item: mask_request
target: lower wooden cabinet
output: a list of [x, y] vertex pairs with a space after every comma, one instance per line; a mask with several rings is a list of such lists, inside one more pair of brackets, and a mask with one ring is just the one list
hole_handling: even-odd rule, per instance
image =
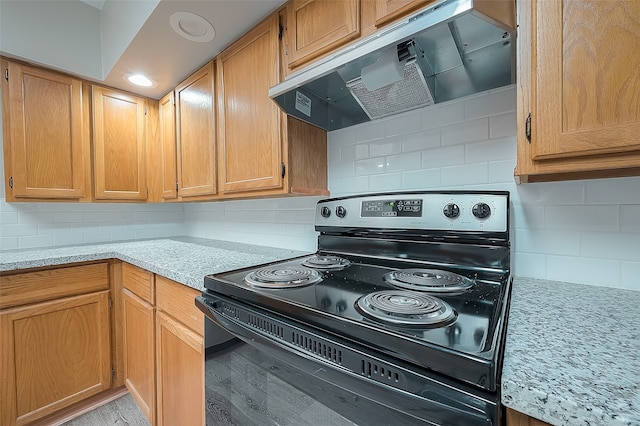
[[106, 390], [111, 387], [111, 363], [109, 301], [109, 290], [8, 309], [0, 312], [0, 391], [1, 397], [0, 425], [24, 425]]
[[527, 415], [511, 409], [507, 407], [506, 412], [506, 418], [507, 416], [506, 425], [509, 426], [551, 426], [550, 424], [528, 416]]
[[205, 424], [204, 395], [204, 315], [195, 307], [194, 298], [201, 292], [126, 263], [122, 267], [123, 281], [123, 344], [125, 375], [125, 383], [138, 405], [153, 425], [201, 426]]
[[123, 289], [123, 334], [124, 352], [125, 384], [139, 407], [151, 424], [155, 424], [156, 399], [155, 362], [155, 309], [151, 304], [140, 298], [127, 289]]

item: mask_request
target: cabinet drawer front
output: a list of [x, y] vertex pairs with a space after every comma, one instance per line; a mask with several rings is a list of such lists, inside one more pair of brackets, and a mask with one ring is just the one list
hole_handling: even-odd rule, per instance
[[204, 315], [195, 305], [194, 300], [201, 292], [157, 275], [156, 290], [156, 298], [157, 308], [165, 312], [185, 325], [200, 335], [204, 336]]
[[124, 263], [122, 268], [123, 280], [123, 286], [142, 299], [153, 305], [155, 304], [154, 289], [154, 274], [150, 272], [127, 263]]
[[96, 291], [109, 289], [108, 263], [102, 263], [59, 268], [2, 276], [0, 287], [0, 309], [55, 299], [63, 297], [88, 293]]

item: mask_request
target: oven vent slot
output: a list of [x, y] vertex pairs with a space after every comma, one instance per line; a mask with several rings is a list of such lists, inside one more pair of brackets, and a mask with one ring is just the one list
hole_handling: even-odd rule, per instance
[[249, 315], [249, 319], [248, 323], [255, 328], [277, 337], [284, 340], [284, 328], [281, 326], [275, 323], [253, 315]]
[[239, 318], [239, 313], [236, 307], [233, 306], [226, 303], [223, 303], [223, 312], [224, 314], [233, 318]]
[[343, 361], [343, 354], [341, 349], [325, 343], [320, 340], [307, 337], [303, 334], [294, 331], [292, 334], [292, 343], [297, 346], [338, 365], [342, 365]]
[[361, 374], [366, 377], [376, 381], [397, 387], [403, 388], [406, 383], [406, 378], [402, 372], [379, 363], [373, 362], [362, 358], [361, 363]]

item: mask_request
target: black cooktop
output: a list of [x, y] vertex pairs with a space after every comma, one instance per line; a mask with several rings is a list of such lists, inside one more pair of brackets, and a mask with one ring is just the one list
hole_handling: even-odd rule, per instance
[[[497, 349], [503, 303], [502, 298], [509, 283], [509, 275], [505, 272], [437, 265], [394, 260], [392, 267], [377, 259], [366, 259], [346, 256], [351, 264], [340, 270], [328, 270], [316, 269], [320, 278], [310, 285], [299, 285], [292, 288], [262, 288], [244, 280], [250, 273], [266, 268], [281, 270], [298, 267], [311, 257], [305, 256], [285, 261], [208, 276], [205, 280], [205, 286], [209, 291], [230, 297], [296, 321], [315, 326], [323, 330], [387, 353], [424, 367], [433, 363], [424, 357], [452, 356], [486, 365], [491, 370], [495, 359], [494, 353]], [[454, 313], [441, 324], [396, 324], [392, 321], [383, 321], [369, 315], [358, 306], [358, 301], [367, 294], [390, 291], [417, 296], [424, 295], [450, 307]], [[419, 267], [454, 272], [473, 283], [467, 288], [448, 294], [442, 291], [428, 292], [400, 289], [384, 278], [390, 272], [415, 268]], [[410, 304], [414, 302], [413, 297], [400, 300]]]

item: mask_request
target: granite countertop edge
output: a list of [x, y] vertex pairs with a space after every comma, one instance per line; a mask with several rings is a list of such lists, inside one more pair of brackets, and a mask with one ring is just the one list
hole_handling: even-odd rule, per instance
[[24, 250], [0, 251], [0, 272], [4, 272], [93, 261], [116, 259], [129, 263], [200, 291], [204, 288], [204, 276], [209, 275], [311, 254], [303, 251], [191, 237], [174, 237], [170, 238], [119, 242], [115, 243], [89, 244]]
[[501, 387], [501, 401], [505, 406], [554, 425], [577, 425], [640, 426], [640, 356], [640, 328], [632, 326], [640, 323], [640, 291], [539, 279], [515, 277], [513, 284], [505, 348]]

